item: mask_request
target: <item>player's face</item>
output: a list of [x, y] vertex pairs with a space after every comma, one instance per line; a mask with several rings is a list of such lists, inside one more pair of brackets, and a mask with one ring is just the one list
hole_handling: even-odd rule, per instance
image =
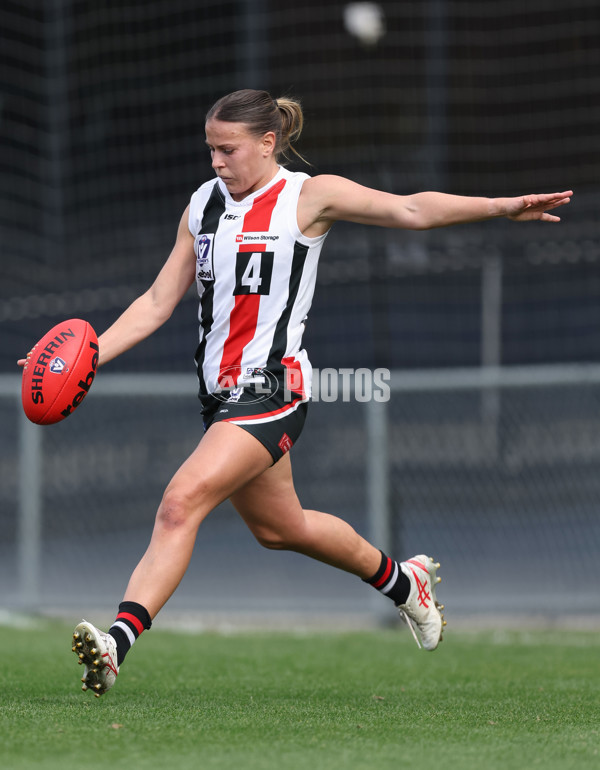
[[222, 179], [233, 199], [239, 201], [267, 184], [277, 172], [278, 167], [273, 155], [275, 136], [271, 131], [259, 138], [249, 133], [244, 123], [236, 123], [210, 119], [205, 125], [206, 141], [211, 153], [212, 165], [217, 175]]

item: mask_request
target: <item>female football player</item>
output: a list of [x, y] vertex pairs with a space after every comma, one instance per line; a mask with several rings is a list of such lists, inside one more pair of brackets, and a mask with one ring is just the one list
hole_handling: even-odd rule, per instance
[[194, 280], [200, 297], [199, 344], [196, 357], [205, 434], [169, 482], [159, 505], [150, 545], [132, 575], [114, 623], [106, 634], [85, 620], [74, 630], [73, 649], [85, 666], [82, 686], [100, 696], [112, 686], [127, 651], [173, 593], [187, 569], [201, 521], [220, 503], [229, 498], [258, 541], [267, 548], [294, 550], [357, 576], [390, 598], [426, 650], [437, 648], [445, 623], [435, 593], [437, 564], [423, 554], [399, 563], [363, 538], [345, 521], [327, 513], [303, 508], [295, 492], [289, 451], [302, 431], [311, 392], [311, 367], [301, 339], [311, 303], [321, 248], [333, 224], [339, 220], [389, 228], [420, 230], [502, 217], [518, 221], [558, 222], [559, 218], [549, 212], [569, 202], [572, 192], [490, 199], [425, 192], [403, 196], [366, 188], [343, 177], [289, 172], [279, 163], [301, 134], [303, 119], [300, 103], [288, 98], [273, 99], [266, 91], [242, 90], [223, 97], [209, 111], [205, 123], [206, 142], [216, 176], [197, 189], [181, 218], [174, 247], [150, 289], [135, 300], [99, 338], [101, 366], [125, 352], [165, 323]]

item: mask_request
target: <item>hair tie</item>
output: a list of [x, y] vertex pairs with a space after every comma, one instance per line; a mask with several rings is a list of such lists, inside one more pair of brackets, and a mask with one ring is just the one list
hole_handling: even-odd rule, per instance
[[274, 108], [279, 109], [279, 105], [277, 99], [273, 99]]

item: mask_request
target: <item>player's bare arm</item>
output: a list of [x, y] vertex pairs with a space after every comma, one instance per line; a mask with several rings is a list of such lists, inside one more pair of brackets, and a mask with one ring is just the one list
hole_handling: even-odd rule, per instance
[[133, 302], [115, 322], [98, 339], [100, 354], [99, 366], [106, 363], [132, 347], [150, 335], [169, 319], [173, 311], [193, 282], [195, 274], [195, 257], [193, 249], [193, 238], [188, 227], [188, 206], [182, 216], [179, 225], [175, 244], [168, 258], [151, 287]]
[[414, 230], [423, 230], [464, 223], [481, 221], [498, 217], [507, 217], [516, 221], [539, 220], [549, 222], [560, 221], [559, 217], [546, 213], [569, 202], [573, 191], [508, 198], [492, 198], [461, 196], [435, 192], [424, 192], [406, 196], [396, 195], [365, 187], [342, 177], [323, 175], [312, 178], [305, 183], [299, 203], [299, 226], [306, 235], [315, 235], [325, 231], [336, 221], [350, 221], [362, 224]]

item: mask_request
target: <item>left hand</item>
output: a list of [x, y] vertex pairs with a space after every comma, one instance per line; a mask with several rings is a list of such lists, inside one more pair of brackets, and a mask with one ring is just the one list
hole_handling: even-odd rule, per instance
[[561, 193], [543, 194], [535, 194], [512, 198], [505, 199], [505, 216], [514, 221], [529, 221], [538, 220], [548, 222], [559, 222], [561, 218], [547, 212], [570, 202], [573, 192], [569, 190]]

